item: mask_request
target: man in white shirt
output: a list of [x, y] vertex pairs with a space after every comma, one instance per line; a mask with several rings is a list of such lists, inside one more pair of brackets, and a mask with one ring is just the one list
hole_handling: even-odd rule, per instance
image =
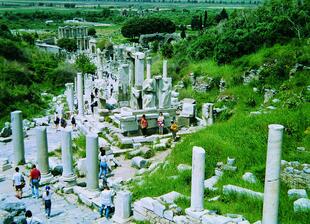
[[103, 212], [105, 209], [105, 216], [107, 220], [109, 217], [109, 212], [112, 206], [112, 191], [110, 190], [108, 186], [105, 186], [103, 191], [101, 192], [100, 199], [102, 205], [99, 210], [101, 218], [103, 216]]
[[12, 180], [13, 178], [13, 187], [15, 187], [16, 195], [17, 198], [21, 199], [22, 197], [22, 189], [25, 185], [25, 181], [23, 176], [20, 172], [19, 174], [19, 167], [16, 167], [15, 170], [16, 172], [14, 174]]

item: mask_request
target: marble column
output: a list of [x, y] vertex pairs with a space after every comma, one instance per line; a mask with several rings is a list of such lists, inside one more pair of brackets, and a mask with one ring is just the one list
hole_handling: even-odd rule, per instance
[[163, 78], [167, 78], [167, 65], [168, 61], [167, 60], [163, 60]]
[[262, 224], [278, 224], [278, 214], [280, 191], [280, 182], [281, 160], [281, 153], [283, 133], [284, 126], [277, 124], [272, 124], [268, 126], [269, 130], [268, 139], [267, 153], [266, 166], [265, 177], [264, 198], [263, 211], [263, 215]]
[[204, 209], [204, 189], [205, 167], [205, 151], [203, 148], [194, 146], [193, 148], [192, 155], [192, 169], [191, 190], [191, 204], [190, 208], [186, 209], [187, 214], [198, 213], [203, 211]]
[[79, 116], [83, 116], [84, 114], [84, 108], [83, 91], [83, 78], [82, 73], [77, 73], [77, 92], [78, 108], [78, 114]]
[[74, 79], [74, 91], [77, 96], [77, 76], [75, 76]]
[[144, 60], [145, 54], [141, 52], [136, 52], [135, 55], [135, 86], [138, 87], [142, 87], [144, 79]]
[[98, 152], [99, 154], [98, 145], [98, 135], [94, 134], [90, 134], [86, 136], [86, 151], [87, 171], [87, 186], [88, 190], [97, 190], [99, 186], [98, 183], [99, 166], [98, 161]]
[[50, 172], [49, 168], [48, 153], [48, 149], [47, 132], [46, 127], [37, 127], [36, 130], [36, 134], [37, 154], [37, 160], [38, 166], [41, 172], [41, 184], [45, 184], [50, 182], [51, 181], [53, 177]]
[[63, 171], [61, 179], [61, 182], [71, 186], [72, 184], [73, 186], [76, 182], [76, 175], [74, 174], [73, 167], [73, 161], [72, 142], [72, 133], [70, 130], [66, 130], [66, 129], [62, 131], [61, 135], [62, 161]]
[[146, 79], [151, 79], [151, 68], [152, 58], [151, 57], [147, 57], [147, 68]]
[[13, 111], [15, 112], [11, 112], [11, 122], [12, 134], [13, 142], [14, 160], [14, 164], [16, 165], [20, 165], [25, 163], [24, 141], [23, 123], [22, 112], [20, 111]]
[[130, 219], [131, 211], [131, 196], [132, 198], [131, 192], [127, 191], [120, 191], [118, 192], [117, 192], [115, 200], [115, 212], [112, 219], [113, 221], [113, 222], [121, 224], [128, 223]]
[[73, 112], [74, 110], [74, 92], [73, 85], [75, 84], [71, 83], [67, 83], [65, 84], [66, 88], [66, 93], [67, 101], [70, 112]]

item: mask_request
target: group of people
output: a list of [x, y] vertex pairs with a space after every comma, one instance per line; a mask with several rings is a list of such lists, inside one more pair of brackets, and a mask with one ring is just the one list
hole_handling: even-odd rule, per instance
[[[59, 132], [59, 124], [60, 126], [60, 127], [65, 128], [67, 127], [67, 122], [63, 116], [59, 116], [58, 112], [56, 112], [54, 116], [54, 124], [57, 132], [58, 130]], [[76, 127], [76, 120], [74, 114], [71, 114], [70, 119], [71, 124], [73, 129], [77, 128]]]
[[[148, 121], [145, 114], [143, 114], [141, 118], [139, 123], [142, 135], [145, 137], [147, 136]], [[165, 125], [165, 120], [164, 116], [162, 112], [160, 112], [158, 117], [157, 119], [157, 123], [159, 130], [159, 134], [162, 135], [164, 134], [164, 130], [166, 123]], [[176, 141], [177, 137], [178, 127], [177, 122], [176, 124], [175, 120], [172, 120], [170, 125], [169, 130], [171, 131], [172, 135], [174, 141]]]
[[[39, 199], [40, 195], [39, 192], [39, 188], [41, 177], [41, 173], [39, 169], [37, 169], [36, 165], [32, 165], [32, 168], [29, 175], [29, 184], [31, 188], [33, 198]], [[15, 167], [15, 172], [13, 175], [13, 186], [15, 189], [17, 198], [22, 199], [23, 195], [23, 189], [26, 185], [25, 177], [24, 176], [20, 171], [19, 167]], [[45, 213], [48, 218], [50, 217], [51, 211], [51, 196], [52, 194], [51, 189], [49, 186], [45, 186], [45, 190], [42, 194], [42, 198], [45, 206]], [[29, 217], [32, 217], [32, 213], [31, 216]]]

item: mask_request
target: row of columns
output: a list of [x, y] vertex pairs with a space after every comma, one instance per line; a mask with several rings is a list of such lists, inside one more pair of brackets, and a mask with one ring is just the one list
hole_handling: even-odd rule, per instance
[[[267, 155], [266, 163], [265, 180], [264, 194], [263, 213], [262, 224], [278, 224], [278, 211], [279, 207], [280, 185], [281, 156], [281, 152], [284, 126], [276, 124], [272, 124], [268, 126], [269, 130], [268, 138]], [[196, 217], [203, 214], [204, 206], [204, 190], [205, 168], [205, 151], [203, 148], [194, 146], [192, 152], [192, 168], [191, 191], [191, 203], [190, 208], [186, 209], [186, 213], [191, 216], [192, 214]]]

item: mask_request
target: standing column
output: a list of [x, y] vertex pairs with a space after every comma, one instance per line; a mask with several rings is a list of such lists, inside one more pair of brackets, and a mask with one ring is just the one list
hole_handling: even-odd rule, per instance
[[98, 136], [95, 134], [90, 134], [86, 136], [86, 151], [87, 171], [87, 188], [90, 190], [97, 190], [99, 186], [98, 183]]
[[192, 169], [191, 190], [191, 204], [190, 208], [186, 209], [186, 213], [190, 214], [193, 212], [202, 212], [204, 208], [203, 204], [204, 200], [204, 188], [205, 166], [205, 151], [203, 148], [194, 146], [193, 148], [192, 157]]
[[167, 63], [168, 61], [167, 60], [163, 60], [163, 78], [167, 78]]
[[84, 114], [84, 109], [83, 92], [83, 80], [82, 73], [77, 73], [77, 92], [78, 108], [78, 114], [79, 116], [83, 116]]
[[74, 110], [74, 96], [73, 83], [67, 83], [65, 84], [66, 88], [66, 91], [67, 101], [70, 112], [73, 112]]
[[65, 130], [67, 129], [63, 130], [61, 134], [62, 160], [63, 171], [61, 179], [61, 182], [66, 184], [70, 186], [76, 183], [76, 176], [73, 171], [73, 164], [72, 145], [72, 135], [70, 130]]
[[37, 127], [36, 129], [36, 133], [37, 153], [37, 161], [39, 168], [41, 172], [41, 184], [45, 184], [50, 182], [52, 180], [52, 176], [49, 169], [48, 153], [48, 149], [47, 132], [46, 127]]
[[212, 103], [207, 103], [208, 112], [207, 125], [212, 125], [213, 123], [213, 108], [214, 104]]
[[22, 112], [20, 111], [13, 111], [15, 112], [11, 112], [11, 125], [12, 129], [13, 145], [14, 157], [14, 161], [15, 165], [20, 165], [25, 163], [24, 141], [24, 136], [22, 118]]
[[115, 203], [115, 212], [113, 217], [112, 220], [117, 223], [128, 223], [130, 219], [131, 209], [131, 192], [127, 191], [120, 191], [116, 194]]
[[141, 52], [137, 52], [136, 54], [135, 52], [135, 86], [138, 87], [142, 87], [144, 79], [144, 62], [145, 54]]
[[151, 79], [151, 66], [152, 58], [151, 57], [147, 57], [147, 70], [146, 79]]
[[280, 183], [281, 156], [283, 132], [284, 126], [277, 124], [272, 124], [268, 126], [269, 130], [267, 152], [266, 166], [265, 177], [264, 200], [263, 209], [263, 215], [262, 224], [278, 224], [278, 209], [279, 205]]

